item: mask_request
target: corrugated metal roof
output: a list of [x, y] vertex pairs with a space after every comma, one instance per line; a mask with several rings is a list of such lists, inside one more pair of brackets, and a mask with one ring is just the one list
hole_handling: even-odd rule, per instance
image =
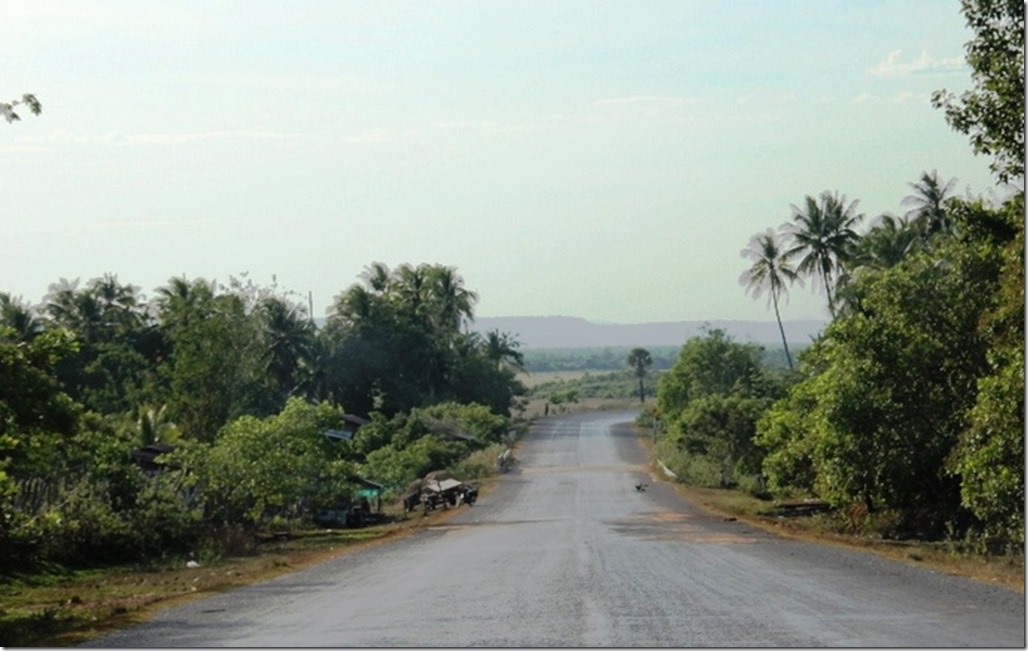
[[427, 489], [441, 492], [458, 487], [463, 483], [461, 481], [454, 479], [444, 479], [431, 482], [425, 487]]

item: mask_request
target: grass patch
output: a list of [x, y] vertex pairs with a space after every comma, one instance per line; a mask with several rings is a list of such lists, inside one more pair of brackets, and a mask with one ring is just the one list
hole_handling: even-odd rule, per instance
[[[582, 378], [591, 372], [588, 370], [568, 370], [566, 371], [550, 371], [522, 372], [518, 373], [517, 378], [526, 388], [531, 389], [541, 385], [553, 382], [573, 382]], [[597, 371], [591, 371], [593, 374]]]

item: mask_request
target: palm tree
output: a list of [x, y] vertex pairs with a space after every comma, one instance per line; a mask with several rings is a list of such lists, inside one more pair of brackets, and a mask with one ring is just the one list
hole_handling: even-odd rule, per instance
[[456, 271], [454, 267], [437, 265], [428, 269], [427, 274], [432, 299], [435, 305], [436, 327], [445, 333], [459, 333], [462, 325], [473, 320], [473, 307], [477, 299], [477, 295], [464, 287], [463, 279]]
[[162, 325], [167, 326], [181, 325], [188, 326], [191, 315], [195, 308], [202, 306], [213, 299], [217, 288], [216, 282], [197, 279], [191, 282], [184, 277], [169, 278], [168, 285], [157, 289], [156, 304], [159, 312]]
[[76, 296], [78, 292], [79, 278], [72, 281], [62, 277], [58, 282], [49, 284], [48, 292], [44, 297], [44, 309], [52, 321], [58, 325], [71, 328], [75, 325], [77, 313], [76, 304]]
[[785, 257], [791, 259], [795, 256], [802, 256], [796, 268], [798, 272], [811, 275], [823, 284], [827, 295], [829, 311], [832, 317], [836, 317], [836, 309], [834, 291], [836, 278], [845, 272], [845, 266], [859, 237], [854, 227], [863, 219], [863, 215], [855, 212], [859, 201], [855, 200], [847, 205], [845, 196], [826, 191], [821, 193], [819, 201], [808, 195], [802, 208], [792, 205], [793, 221], [782, 225], [783, 231], [792, 238], [792, 245], [785, 253]]
[[918, 182], [908, 184], [913, 188], [914, 193], [906, 197], [901, 201], [901, 205], [914, 206], [905, 215], [921, 227], [926, 235], [930, 236], [940, 232], [948, 232], [952, 227], [946, 204], [957, 182], [957, 178], [951, 178], [944, 183], [940, 181], [937, 170], [933, 170], [931, 174], [924, 172]]
[[374, 326], [381, 311], [382, 298], [367, 288], [358, 284], [353, 284], [343, 293], [337, 297], [333, 306], [333, 317], [340, 319], [344, 323], [359, 330], [367, 329]]
[[8, 326], [14, 330], [14, 335], [18, 341], [30, 342], [43, 331], [43, 322], [32, 309], [20, 298], [14, 298], [8, 293], [0, 292], [0, 324]]
[[278, 392], [283, 398], [294, 393], [301, 383], [300, 375], [302, 370], [309, 367], [313, 351], [314, 325], [298, 308], [277, 297], [268, 297], [261, 303], [266, 350], [264, 352], [266, 369]]
[[411, 317], [415, 323], [424, 324], [427, 317], [426, 306], [430, 299], [428, 276], [428, 266], [424, 264], [415, 267], [409, 264], [402, 264], [395, 272], [392, 286], [394, 299], [397, 303], [401, 312]]
[[890, 268], [898, 264], [909, 254], [916, 250], [921, 242], [920, 232], [916, 224], [906, 217], [898, 217], [888, 214], [883, 214], [878, 218], [877, 222], [858, 242], [855, 251], [854, 264], [860, 268], [882, 270]]
[[76, 333], [85, 343], [94, 344], [99, 342], [105, 325], [102, 307], [95, 293], [87, 289], [78, 289], [79, 280], [69, 281], [63, 278], [57, 283], [51, 284], [48, 293], [44, 299], [46, 311], [53, 322]]
[[639, 382], [639, 392], [640, 402], [643, 403], [645, 394], [644, 385], [644, 378], [648, 368], [653, 362], [651, 354], [648, 350], [641, 348], [634, 348], [629, 353], [627, 359], [628, 366], [632, 367]]
[[495, 363], [498, 371], [505, 363], [517, 370], [524, 370], [523, 361], [523, 355], [518, 349], [521, 343], [506, 333], [502, 333], [495, 329], [487, 332], [484, 344], [484, 351], [486, 358]]
[[90, 293], [96, 302], [101, 324], [110, 334], [122, 334], [136, 330], [144, 324], [144, 314], [141, 308], [141, 301], [139, 295], [139, 288], [131, 285], [121, 285], [114, 274], [107, 273], [103, 277], [92, 279], [87, 285], [86, 291]]
[[778, 235], [770, 228], [765, 232], [752, 237], [747, 247], [741, 251], [741, 255], [750, 259], [754, 262], [740, 277], [740, 282], [754, 299], [758, 298], [766, 288], [769, 295], [768, 301], [773, 307], [790, 369], [794, 368], [780, 313], [779, 300], [787, 291], [787, 284], [802, 281], [798, 273], [792, 266], [780, 244]]
[[390, 283], [390, 272], [388, 267], [385, 263], [379, 262], [374, 262], [365, 268], [361, 275], [367, 286], [375, 293], [380, 295], [385, 293], [389, 287]]
[[163, 404], [159, 407], [152, 405], [142, 405], [138, 407], [138, 417], [136, 422], [140, 444], [144, 446], [159, 442], [170, 443], [177, 441], [181, 436], [181, 432], [175, 424], [169, 420], [167, 405]]

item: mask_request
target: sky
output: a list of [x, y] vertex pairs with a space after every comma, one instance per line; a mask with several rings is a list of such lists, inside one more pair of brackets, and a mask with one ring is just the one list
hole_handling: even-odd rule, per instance
[[[937, 88], [960, 92], [972, 84], [963, 46], [971, 37], [957, 0], [622, 0], [498, 1], [103, 1], [5, 0], [0, 8], [0, 102], [33, 92], [43, 104], [43, 114], [0, 125], [0, 196], [3, 202], [0, 290], [37, 305], [59, 279], [87, 281], [111, 272], [150, 298], [173, 277], [227, 281], [242, 277], [313, 303], [317, 317], [373, 262], [452, 265], [478, 297], [476, 316], [570, 316], [615, 323], [718, 319], [773, 320], [765, 298], [748, 297], [738, 278], [748, 265], [740, 253], [753, 235], [790, 220], [791, 206], [828, 189], [856, 201], [867, 222], [886, 212], [901, 215], [912, 184], [927, 170], [958, 180], [957, 193], [987, 194], [994, 185], [987, 158], [973, 156], [967, 137], [952, 130], [929, 99]], [[784, 319], [827, 319], [826, 300], [808, 285], [791, 289]]]

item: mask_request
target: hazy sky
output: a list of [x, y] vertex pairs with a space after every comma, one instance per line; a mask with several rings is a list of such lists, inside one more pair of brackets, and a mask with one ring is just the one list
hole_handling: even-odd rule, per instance
[[[59, 278], [88, 280], [110, 271], [150, 296], [174, 275], [225, 281], [246, 271], [255, 283], [313, 296], [317, 316], [373, 262], [454, 265], [479, 298], [478, 316], [567, 315], [614, 322], [773, 318], [764, 301], [748, 298], [737, 280], [748, 263], [739, 254], [753, 234], [790, 219], [790, 205], [827, 189], [844, 193], [870, 219], [884, 212], [903, 213], [900, 203], [924, 169], [959, 179], [958, 192], [986, 193], [993, 185], [986, 159], [973, 156], [966, 137], [953, 131], [929, 101], [933, 89], [963, 90], [971, 83], [962, 48], [970, 36], [956, 0], [772, 0], [376, 2], [312, 1], [64, 2], [5, 0], [0, 7], [0, 101], [35, 92], [44, 113], [0, 126], [0, 192], [4, 210], [0, 289], [37, 304]], [[824, 299], [807, 288], [794, 288], [784, 318], [825, 318]]]

